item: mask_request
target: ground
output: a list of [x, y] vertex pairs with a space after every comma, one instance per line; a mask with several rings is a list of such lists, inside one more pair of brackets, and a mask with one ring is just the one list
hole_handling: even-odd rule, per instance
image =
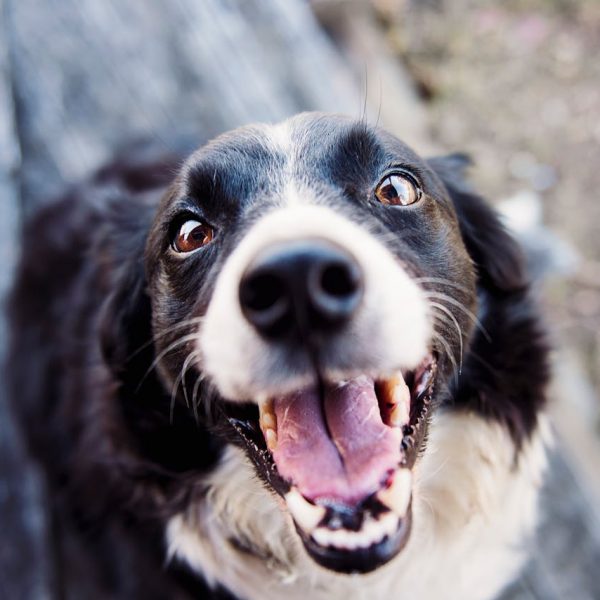
[[[553, 334], [562, 346], [574, 348], [597, 392], [600, 396], [600, 203], [598, 199], [600, 176], [600, 59], [600, 4], [595, 0], [514, 0], [500, 4], [478, 0], [450, 0], [404, 4], [395, 16], [389, 13], [384, 27], [392, 43], [416, 80], [426, 102], [432, 137], [447, 150], [465, 150], [477, 159], [471, 173], [476, 186], [494, 199], [504, 199], [526, 191], [540, 197], [544, 222], [576, 251], [578, 263], [566, 276], [548, 280], [544, 297]], [[600, 405], [596, 406], [596, 428], [599, 424]]]

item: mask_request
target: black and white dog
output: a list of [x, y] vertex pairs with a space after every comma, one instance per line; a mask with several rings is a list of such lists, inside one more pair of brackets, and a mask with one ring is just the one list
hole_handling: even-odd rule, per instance
[[106, 597], [234, 597], [252, 599], [492, 599], [517, 572], [526, 557], [526, 542], [536, 522], [536, 499], [545, 462], [545, 427], [542, 415], [547, 377], [547, 350], [518, 249], [493, 212], [461, 179], [467, 160], [459, 155], [425, 161], [387, 132], [337, 115], [303, 114], [277, 125], [251, 126], [223, 135], [199, 149], [175, 172], [170, 164], [127, 156], [37, 215], [25, 229], [22, 260], [11, 305], [12, 335], [10, 374], [14, 406], [25, 426], [34, 455], [45, 464], [60, 523], [68, 523], [92, 554], [85, 574]]

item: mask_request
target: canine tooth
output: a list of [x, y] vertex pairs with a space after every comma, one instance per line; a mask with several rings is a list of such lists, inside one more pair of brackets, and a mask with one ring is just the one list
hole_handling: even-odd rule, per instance
[[267, 444], [267, 448], [271, 451], [273, 451], [277, 444], [277, 435], [276, 418], [273, 407], [273, 399], [261, 399], [258, 404], [259, 410], [259, 423]]
[[302, 495], [296, 488], [292, 488], [285, 496], [286, 503], [291, 514], [298, 525], [308, 533], [312, 532], [325, 515], [326, 511], [324, 507], [314, 505], [305, 499]]
[[393, 427], [400, 427], [409, 421], [410, 417], [410, 391], [404, 380], [403, 376], [400, 373], [390, 379], [382, 382], [380, 385], [382, 399], [384, 403], [383, 410], [387, 424]]
[[278, 440], [277, 434], [275, 430], [270, 428], [264, 429], [264, 434], [267, 446], [267, 448], [271, 451], [275, 450]]
[[406, 402], [400, 402], [396, 404], [390, 412], [388, 418], [390, 426], [395, 427], [400, 427], [409, 421], [410, 416], [408, 406]]
[[398, 469], [395, 474], [391, 484], [388, 488], [381, 490], [376, 494], [379, 501], [395, 513], [398, 517], [403, 518], [406, 514], [410, 502], [412, 485], [412, 472], [408, 469]]
[[259, 419], [261, 426], [275, 428], [275, 415], [273, 405], [273, 399], [261, 399], [258, 401], [259, 415]]
[[326, 528], [318, 527], [312, 534], [312, 538], [321, 546], [326, 546], [330, 545], [330, 533]]
[[275, 415], [272, 413], [263, 413], [261, 416], [261, 426], [266, 429], [271, 429], [276, 430], [276, 424]]
[[398, 527], [398, 523], [399, 517], [394, 513], [389, 513], [384, 515], [381, 519], [381, 527], [385, 535], [391, 536], [395, 532]]

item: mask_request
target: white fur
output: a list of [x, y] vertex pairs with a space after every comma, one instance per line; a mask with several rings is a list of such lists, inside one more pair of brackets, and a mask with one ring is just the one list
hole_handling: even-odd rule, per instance
[[[321, 600], [404, 600], [491, 600], [516, 575], [526, 558], [527, 542], [536, 524], [537, 497], [546, 463], [545, 444], [549, 439], [548, 428], [544, 420], [515, 460], [515, 446], [504, 427], [474, 414], [447, 412], [439, 413], [432, 423], [426, 452], [416, 467], [413, 506], [413, 527], [408, 544], [390, 563], [368, 575], [344, 576], [319, 568], [306, 554], [280, 501], [256, 479], [253, 468], [240, 450], [230, 448], [220, 467], [207, 479], [208, 494], [169, 521], [166, 533], [169, 556], [179, 558], [204, 575], [211, 584], [221, 583], [240, 597], [250, 600]], [[233, 538], [252, 543], [263, 556], [259, 558], [239, 550], [228, 541]]]
[[286, 161], [289, 171], [293, 166], [293, 160], [295, 157], [295, 147], [292, 143], [291, 135], [292, 131], [292, 124], [290, 119], [288, 119], [271, 126], [265, 128], [263, 132], [267, 137], [272, 147], [281, 153], [286, 156]]
[[[262, 340], [244, 318], [239, 305], [238, 294], [239, 283], [245, 270], [256, 255], [271, 244], [306, 239], [321, 239], [344, 248], [354, 256], [363, 271], [365, 293], [363, 301], [346, 335], [331, 340], [330, 352], [342, 365], [341, 369], [325, 372], [334, 380], [362, 374], [387, 375], [401, 368], [412, 369], [425, 357], [431, 334], [429, 308], [423, 292], [389, 250], [365, 229], [327, 207], [309, 204], [314, 192], [288, 183], [286, 199], [290, 204], [268, 214], [256, 223], [229, 257], [221, 271], [200, 332], [198, 346], [202, 359], [202, 369], [214, 382], [222, 395], [231, 400], [246, 400], [263, 395], [281, 394], [308, 384], [312, 373], [308, 368], [291, 374], [291, 367], [283, 368], [273, 347]], [[352, 365], [352, 370], [343, 370], [346, 365]]]

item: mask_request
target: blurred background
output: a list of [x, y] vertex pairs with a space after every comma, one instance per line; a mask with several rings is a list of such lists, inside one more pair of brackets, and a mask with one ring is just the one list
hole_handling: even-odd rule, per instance
[[[335, 110], [380, 123], [425, 155], [464, 150], [474, 158], [471, 176], [480, 192], [494, 202], [525, 247], [555, 345], [551, 412], [557, 439], [543, 501], [543, 517], [528, 570], [504, 595], [504, 600], [600, 599], [600, 372], [600, 25], [599, 0], [289, 0], [119, 0], [0, 0], [0, 295], [6, 296], [19, 248], [19, 226], [25, 216], [104, 163], [122, 144], [147, 139], [170, 148], [181, 135], [195, 145], [224, 130], [253, 121], [275, 121], [302, 110]], [[29, 460], [7, 408], [0, 381], [0, 598], [54, 598], [53, 540], [42, 476]], [[0, 352], [5, 353], [6, 322], [0, 322]]]

